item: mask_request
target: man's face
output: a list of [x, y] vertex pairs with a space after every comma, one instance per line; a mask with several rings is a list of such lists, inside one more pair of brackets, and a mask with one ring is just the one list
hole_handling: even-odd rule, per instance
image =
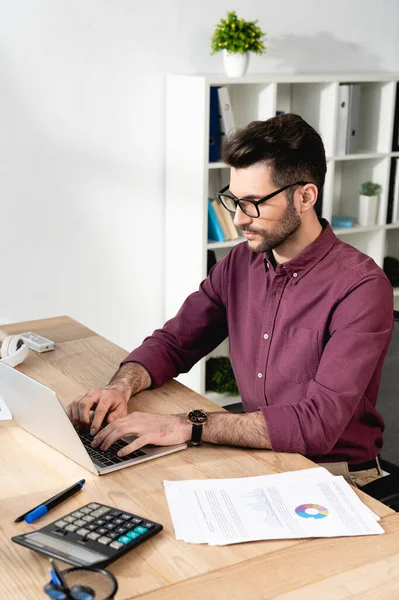
[[[294, 203], [288, 201], [285, 191], [259, 205], [260, 217], [256, 218], [250, 217], [237, 208], [234, 218], [234, 224], [242, 229], [250, 247], [255, 253], [260, 253], [277, 248], [298, 230], [301, 224], [301, 218]], [[270, 168], [262, 164], [256, 164], [250, 167], [241, 169], [231, 169], [230, 183], [229, 190], [238, 199], [258, 200], [279, 189], [271, 183], [270, 174]]]

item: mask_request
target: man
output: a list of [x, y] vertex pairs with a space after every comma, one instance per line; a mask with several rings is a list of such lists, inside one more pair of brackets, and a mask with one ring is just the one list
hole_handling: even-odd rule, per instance
[[[169, 445], [189, 440], [216, 443], [300, 453], [361, 486], [381, 475], [377, 457], [382, 445], [383, 422], [375, 407], [382, 366], [393, 329], [393, 287], [372, 259], [337, 239], [328, 223], [318, 219], [314, 207], [324, 183], [326, 167], [324, 146], [318, 133], [299, 116], [287, 114], [260, 122], [254, 122], [228, 136], [223, 148], [223, 161], [231, 167], [230, 185], [218, 195], [225, 208], [235, 213], [234, 224], [242, 229], [247, 242], [236, 246], [216, 264], [198, 290], [187, 298], [177, 315], [131, 352], [106, 388], [93, 390], [70, 405], [69, 414], [74, 424], [89, 423], [89, 410], [96, 406], [91, 428], [95, 437], [93, 445], [105, 449], [124, 435], [134, 434], [138, 437], [123, 451], [126, 455], [146, 444]], [[134, 412], [127, 416], [127, 405], [131, 396], [188, 370], [229, 335], [231, 360], [245, 410], [244, 414], [219, 413], [186, 415], [162, 415]], [[98, 431], [106, 414], [109, 425]]]

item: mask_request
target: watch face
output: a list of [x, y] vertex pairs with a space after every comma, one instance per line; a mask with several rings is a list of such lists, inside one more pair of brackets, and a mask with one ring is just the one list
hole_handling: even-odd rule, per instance
[[191, 411], [188, 415], [189, 421], [193, 424], [201, 424], [205, 423], [207, 419], [207, 414], [202, 410], [198, 409]]

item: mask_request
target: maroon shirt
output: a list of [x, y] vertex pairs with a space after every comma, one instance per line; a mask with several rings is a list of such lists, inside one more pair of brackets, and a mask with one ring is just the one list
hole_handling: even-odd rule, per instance
[[251, 251], [245, 242], [236, 246], [214, 266], [209, 275], [201, 284], [199, 290], [188, 297], [175, 317], [154, 333], [126, 358], [124, 362], [135, 361], [143, 364], [150, 374], [153, 388], [159, 386], [167, 379], [187, 371], [229, 335], [231, 360], [245, 411], [262, 410], [274, 451], [299, 452], [317, 462], [342, 461], [360, 463], [375, 458], [382, 446], [383, 420], [375, 408], [383, 361], [391, 338], [393, 326], [393, 296], [391, 284], [372, 259], [338, 239], [327, 222], [322, 220], [324, 229], [319, 238], [297, 257], [274, 268], [272, 255], [258, 254]]

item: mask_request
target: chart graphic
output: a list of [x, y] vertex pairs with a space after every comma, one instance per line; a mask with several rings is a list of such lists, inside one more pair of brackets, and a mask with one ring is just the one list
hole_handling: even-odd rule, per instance
[[316, 504], [303, 504], [296, 507], [295, 511], [298, 516], [308, 519], [308, 518], [319, 519], [328, 516], [329, 512], [326, 508], [320, 505]]

